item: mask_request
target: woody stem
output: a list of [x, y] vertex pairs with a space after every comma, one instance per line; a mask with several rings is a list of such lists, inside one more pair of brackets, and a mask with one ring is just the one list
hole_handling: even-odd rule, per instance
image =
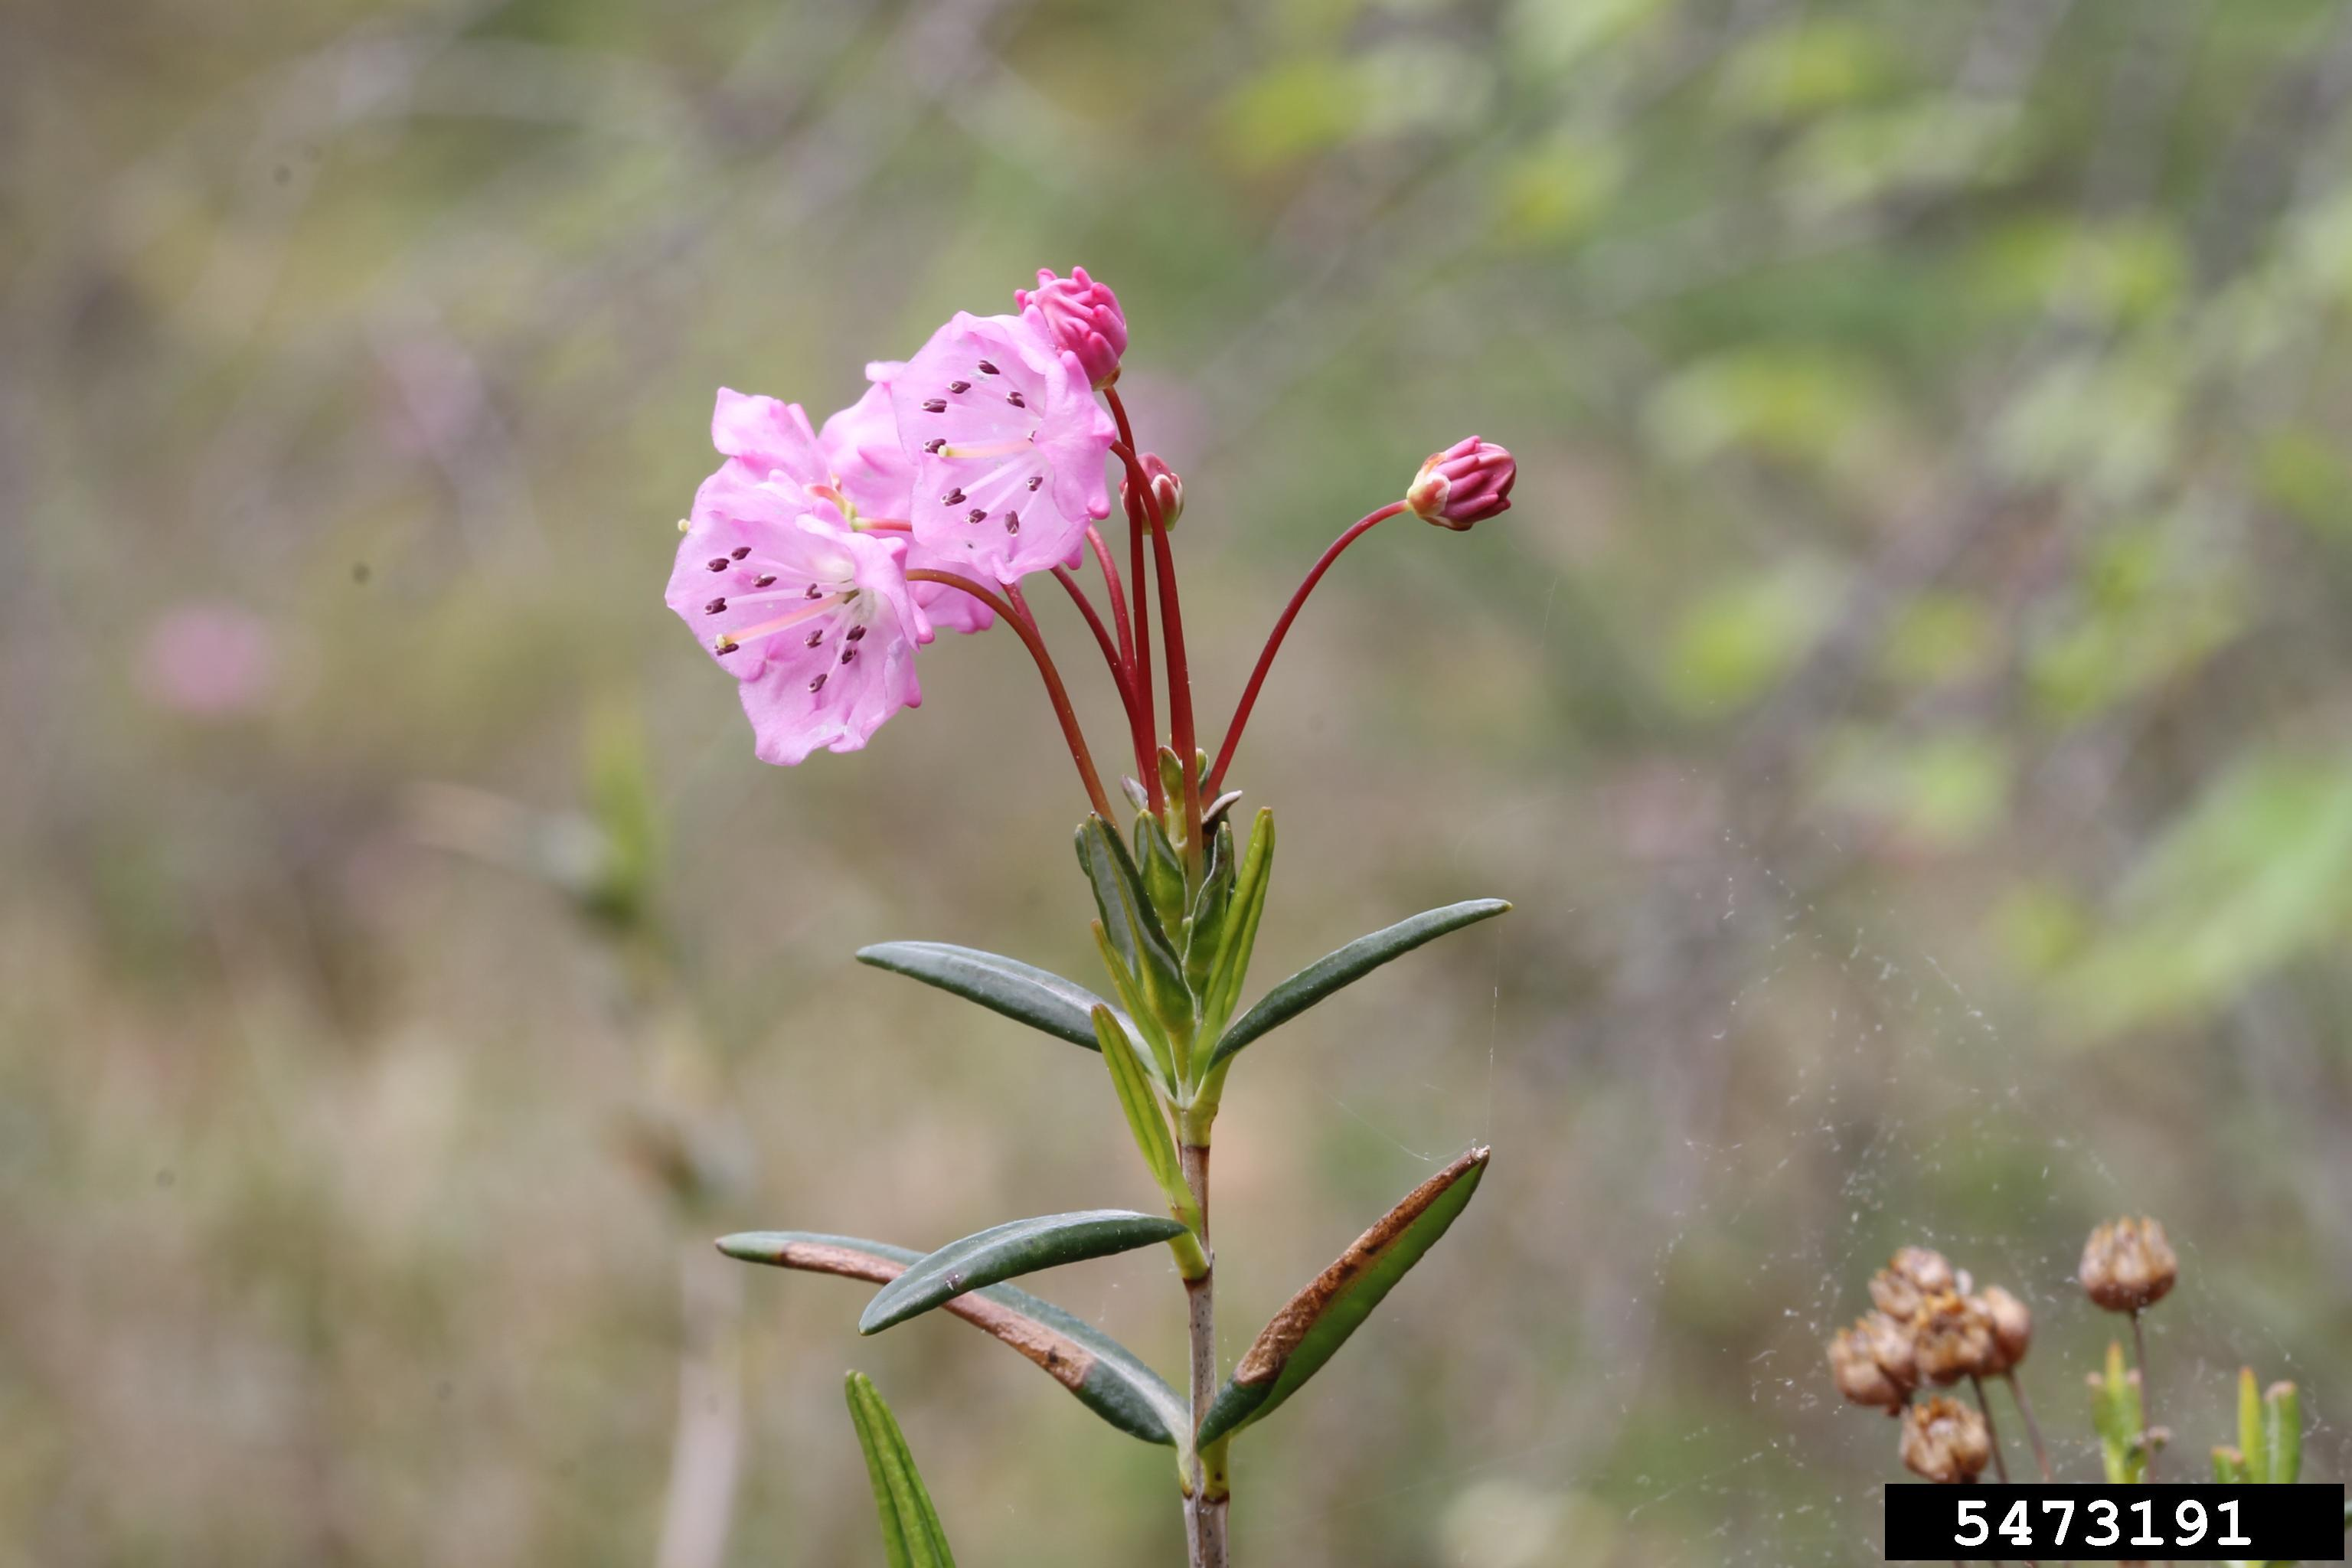
[[1357, 539], [1381, 522], [1410, 509], [1401, 500], [1369, 514], [1339, 534], [1317, 561], [1293, 594], [1269, 636], [1227, 728], [1222, 748], [1207, 776], [1206, 788], [1213, 797], [1222, 789], [1224, 774], [1239, 742], [1268, 671], [1294, 619], [1328, 567]]
[[906, 572], [908, 580], [937, 582], [959, 588], [987, 605], [1013, 627], [1034, 660], [1094, 809], [1107, 823], [1118, 820], [1103, 788], [1064, 683], [1039, 631], [1028, 616], [1001, 596], [958, 574], [918, 568]]

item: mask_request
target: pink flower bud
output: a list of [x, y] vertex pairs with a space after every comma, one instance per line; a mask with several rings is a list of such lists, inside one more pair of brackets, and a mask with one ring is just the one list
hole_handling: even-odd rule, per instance
[[1040, 269], [1036, 289], [1015, 289], [1016, 307], [1062, 349], [1076, 356], [1092, 385], [1097, 390], [1116, 381], [1128, 337], [1127, 324], [1113, 290], [1091, 279], [1083, 267], [1076, 267], [1068, 279], [1060, 279], [1050, 269]]
[[1412, 510], [1424, 521], [1456, 531], [1466, 531], [1475, 523], [1509, 509], [1509, 494], [1516, 479], [1516, 462], [1505, 448], [1472, 436], [1431, 457], [1423, 465], [1404, 499]]
[[[1139, 462], [1148, 477], [1151, 495], [1157, 503], [1163, 527], [1173, 528], [1183, 510], [1183, 489], [1181, 478], [1156, 454], [1147, 452], [1140, 455]], [[1122, 482], [1123, 499], [1129, 487]]]

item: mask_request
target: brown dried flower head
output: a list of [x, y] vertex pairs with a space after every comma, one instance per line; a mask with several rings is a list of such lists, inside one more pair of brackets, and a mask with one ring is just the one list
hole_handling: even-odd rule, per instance
[[1854, 1404], [1885, 1409], [1890, 1415], [1898, 1415], [1910, 1389], [1889, 1376], [1873, 1354], [1866, 1321], [1838, 1331], [1829, 1344], [1829, 1359], [1833, 1379], [1843, 1397]]
[[1917, 1385], [1915, 1341], [1909, 1326], [1882, 1312], [1872, 1312], [1857, 1321], [1855, 1328], [1871, 1357], [1890, 1381], [1906, 1393]]
[[2024, 1359], [2032, 1342], [2032, 1313], [2022, 1301], [2001, 1287], [1990, 1285], [1975, 1300], [1992, 1325], [1997, 1354], [1995, 1364], [1986, 1368], [1986, 1376], [2008, 1373]]
[[2126, 1218], [2101, 1224], [2090, 1234], [2077, 1272], [2086, 1294], [2099, 1307], [2113, 1311], [2137, 1311], [2162, 1299], [2172, 1288], [2178, 1276], [2178, 1259], [2159, 1222], [2147, 1216], [2137, 1220]]
[[1895, 1254], [1887, 1268], [1877, 1272], [1869, 1283], [1869, 1292], [1877, 1309], [1900, 1321], [1908, 1322], [1916, 1314], [1926, 1297], [1955, 1288], [1955, 1272], [1941, 1253], [1920, 1247], [1905, 1247]]
[[1913, 1321], [1916, 1363], [1920, 1375], [1940, 1384], [1949, 1385], [1965, 1377], [1987, 1375], [1999, 1355], [1991, 1317], [1979, 1300], [1948, 1290], [1926, 1298]]
[[1973, 1481], [1990, 1461], [1990, 1431], [1979, 1413], [1947, 1396], [1937, 1396], [1909, 1407], [1904, 1415], [1900, 1444], [1901, 1459], [1907, 1468], [1928, 1481], [1949, 1484]]

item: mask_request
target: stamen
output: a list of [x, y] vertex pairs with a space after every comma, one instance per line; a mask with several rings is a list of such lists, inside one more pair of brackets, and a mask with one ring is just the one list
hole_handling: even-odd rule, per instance
[[935, 455], [940, 453], [947, 444], [944, 437], [935, 437], [924, 443], [923, 449], [927, 453]]
[[1017, 535], [1021, 530], [1017, 512], [1008, 511], [1004, 524], [1005, 531], [1009, 534]]
[[819, 585], [813, 582], [808, 587], [804, 596], [809, 599], [816, 599], [822, 596]]
[[978, 362], [977, 368], [980, 373], [990, 375], [995, 375], [1001, 374], [997, 366], [988, 360], [983, 359]]
[[854, 644], [862, 640], [866, 635], [868, 628], [862, 624], [852, 627], [846, 635], [846, 641]]
[[958, 379], [949, 384], [948, 390], [951, 395], [960, 395], [969, 390], [971, 383]]
[[764, 589], [772, 586], [777, 580], [776, 576], [771, 574], [761, 575], [755, 580], [755, 587]]
[[1020, 453], [1031, 444], [1027, 437], [974, 446], [942, 446], [939, 454], [958, 460], [1003, 457]]
[[1017, 408], [1026, 408], [1025, 401], [1022, 394], [1016, 390], [1007, 395], [1006, 401], [1012, 405]]
[[715, 653], [721, 656], [736, 651], [740, 645], [734, 637], [726, 634], [721, 634], [714, 639], [713, 647]]
[[690, 531], [691, 519], [681, 518], [678, 521], [677, 526], [678, 531], [682, 534]]
[[943, 399], [933, 398], [924, 400], [921, 405], [924, 411], [935, 414], [944, 413], [947, 405]]
[[829, 672], [818, 674], [809, 684], [808, 689], [812, 693], [821, 692], [827, 680]]
[[730, 553], [732, 559], [739, 562], [746, 558], [751, 552], [751, 547], [747, 545], [740, 545], [732, 550]]
[[712, 598], [705, 606], [705, 614], [715, 615], [722, 613], [727, 609], [728, 602], [724, 596]]
[[839, 663], [845, 666], [853, 662], [856, 656], [857, 650], [854, 647], [845, 647], [840, 656]]
[[943, 493], [940, 499], [943, 505], [952, 506], [962, 504], [966, 499], [965, 493], [961, 487], [955, 487]]
[[816, 603], [803, 605], [773, 619], [748, 627], [739, 627], [725, 636], [725, 640], [731, 644], [748, 643], [773, 636], [793, 628], [833, 609], [845, 600], [841, 597], [826, 597]]
[[730, 563], [727, 557], [722, 556], [711, 558], [707, 563], [708, 570], [713, 573], [724, 572]]
[[812, 648], [820, 646], [823, 637], [823, 631], [821, 627], [811, 632], [805, 641], [805, 646]]
[[1039, 489], [1043, 481], [1044, 475], [1033, 475], [1026, 482], [1026, 489], [1033, 492]]
[[987, 513], [984, 509], [974, 508], [968, 513], [967, 520], [968, 524], [977, 524], [985, 520]]

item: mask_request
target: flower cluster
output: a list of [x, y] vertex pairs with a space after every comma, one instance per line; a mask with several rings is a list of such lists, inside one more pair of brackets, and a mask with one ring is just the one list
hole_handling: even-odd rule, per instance
[[[1169, 534], [1185, 503], [1182, 479], [1159, 457], [1137, 447], [1117, 387], [1129, 327], [1116, 293], [1080, 268], [1015, 291], [1013, 314], [953, 316], [909, 360], [869, 363], [866, 394], [815, 427], [801, 405], [721, 389], [712, 435], [723, 462], [703, 483], [685, 521], [666, 600], [738, 681], [761, 760], [795, 764], [817, 750], [859, 750], [892, 714], [920, 703], [916, 655], [941, 627], [972, 633], [1007, 620], [1034, 657], [1096, 812], [1114, 815], [1021, 585], [1049, 573], [1069, 592], [1098, 643], [1128, 714], [1139, 788], [1155, 812], [1181, 798], [1176, 840], [1197, 850], [1202, 803], [1213, 795], [1289, 620], [1336, 554], [1377, 522], [1407, 510], [1456, 531], [1507, 509], [1517, 467], [1504, 448], [1473, 437], [1431, 457], [1402, 498], [1349, 529], [1314, 567], [1268, 640], [1212, 770], [1197, 746]], [[1157, 582], [1173, 773], [1160, 761], [1146, 575]], [[1106, 465], [1123, 466], [1117, 497], [1129, 524], [1130, 604], [1112, 552], [1096, 527], [1114, 508]], [[1075, 575], [1092, 552], [1108, 601], [1100, 613]]]

